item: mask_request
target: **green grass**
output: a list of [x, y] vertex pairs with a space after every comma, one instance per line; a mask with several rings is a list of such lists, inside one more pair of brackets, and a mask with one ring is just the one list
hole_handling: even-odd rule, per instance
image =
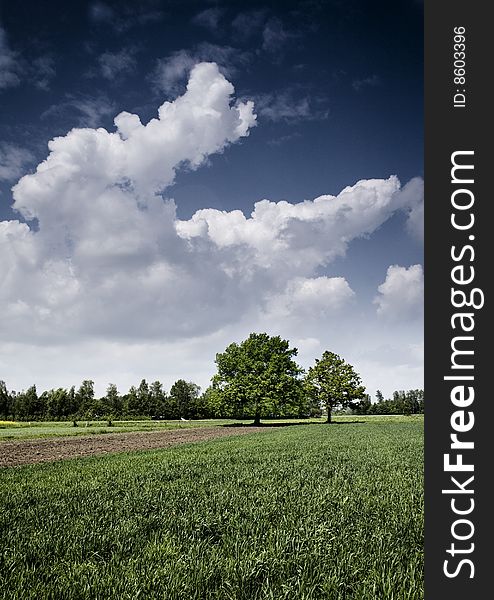
[[416, 419], [369, 419], [362, 423], [281, 427], [263, 433], [142, 453], [137, 452], [0, 470], [0, 599], [73, 599], [254, 600], [258, 599], [329, 600], [413, 600], [423, 598], [423, 422]]
[[[168, 421], [138, 420], [112, 421], [113, 425], [109, 428], [106, 421], [77, 421], [78, 426], [74, 427], [72, 421], [45, 422], [16, 422], [0, 421], [0, 443], [6, 440], [43, 438], [47, 437], [60, 436], [118, 433], [137, 431], [154, 431], [194, 427], [207, 427], [221, 425], [232, 425], [251, 424], [252, 420], [211, 419], [184, 421], [173, 420]], [[358, 416], [335, 416], [334, 421], [354, 421], [375, 422], [379, 420], [392, 421], [403, 421], [404, 417], [392, 415], [380, 415]], [[288, 420], [278, 419], [263, 419], [262, 424], [283, 423], [322, 423], [325, 419], [310, 418], [312, 419], [292, 419]], [[405, 418], [409, 420], [423, 420], [423, 415], [415, 415]]]
[[119, 421], [112, 421], [113, 425], [109, 428], [106, 421], [82, 421], [77, 421], [78, 426], [74, 427], [72, 421], [48, 422], [21, 422], [9, 423], [4, 421], [0, 423], [0, 441], [12, 439], [29, 439], [59, 436], [119, 433], [135, 431], [154, 431], [158, 430], [209, 426], [234, 422], [227, 420], [206, 420], [185, 422], [181, 421], [155, 421], [151, 420]]

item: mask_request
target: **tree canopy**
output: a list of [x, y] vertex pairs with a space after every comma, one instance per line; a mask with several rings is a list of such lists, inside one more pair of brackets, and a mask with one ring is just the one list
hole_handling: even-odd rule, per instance
[[299, 377], [303, 371], [292, 358], [297, 355], [297, 349], [289, 347], [289, 342], [278, 336], [270, 336], [265, 333], [252, 333], [241, 344], [231, 343], [224, 352], [216, 354], [217, 373], [212, 380], [216, 403], [223, 408], [224, 412], [233, 416], [254, 418], [254, 423], [259, 424], [261, 418], [286, 414], [299, 409], [302, 401], [301, 384]]
[[200, 393], [200, 387], [194, 383], [181, 379], [176, 381], [170, 389], [169, 398], [175, 412], [179, 417], [189, 419], [195, 415], [195, 405]]
[[304, 383], [306, 393], [311, 400], [325, 407], [327, 411], [327, 422], [330, 423], [332, 412], [335, 407], [353, 407], [356, 400], [364, 398], [365, 390], [360, 377], [351, 365], [338, 355], [329, 351], [325, 351], [320, 359], [316, 359], [315, 365], [308, 370]]

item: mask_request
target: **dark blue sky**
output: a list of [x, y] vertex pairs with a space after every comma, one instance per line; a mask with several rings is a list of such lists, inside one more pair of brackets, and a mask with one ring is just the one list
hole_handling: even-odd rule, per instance
[[[164, 1], [136, 2], [64, 2], [55, 0], [17, 3], [3, 1], [0, 17], [9, 50], [16, 55], [18, 83], [0, 90], [0, 140], [25, 147], [33, 153], [32, 166], [46, 155], [46, 141], [78, 124], [112, 128], [112, 119], [121, 109], [138, 113], [144, 122], [152, 116], [167, 93], [152, 81], [157, 62], [181, 50], [206, 58], [221, 58], [239, 97], [263, 97], [268, 109], [281, 96], [279, 116], [259, 114], [259, 127], [253, 130], [247, 143], [237, 145], [223, 155], [211, 158], [211, 167], [180, 175], [171, 193], [179, 206], [179, 216], [189, 217], [201, 204], [225, 209], [240, 208], [250, 213], [253, 202], [264, 197], [295, 202], [326, 193], [334, 193], [359, 179], [398, 175], [403, 182], [422, 173], [422, 4], [413, 0], [381, 2], [349, 1], [261, 3]], [[99, 60], [102, 54], [117, 54], [127, 50], [130, 64], [111, 78], [103, 76]], [[8, 216], [10, 181], [2, 185], [2, 215]], [[39, 60], [48, 73], [39, 75]], [[172, 99], [180, 83], [167, 94]], [[198, 199], [198, 192], [205, 197], [205, 204]]]

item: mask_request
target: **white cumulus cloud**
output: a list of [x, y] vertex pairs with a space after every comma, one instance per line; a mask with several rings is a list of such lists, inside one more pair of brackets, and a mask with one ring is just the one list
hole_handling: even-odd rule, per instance
[[421, 315], [423, 311], [423, 303], [424, 283], [423, 270], [421, 264], [416, 264], [407, 268], [397, 265], [393, 265], [388, 268], [385, 281], [378, 288], [379, 295], [374, 299], [377, 306], [377, 311], [379, 315], [393, 319], [410, 319], [415, 318]]
[[[230, 287], [234, 293], [236, 286], [225, 272], [213, 268], [215, 256], [193, 257], [174, 230], [175, 205], [156, 194], [173, 182], [177, 168], [184, 164], [193, 169], [202, 164], [209, 155], [246, 136], [255, 122], [252, 103], [232, 103], [233, 86], [220, 74], [216, 65], [207, 63], [194, 67], [184, 96], [160, 106], [157, 118], [143, 125], [138, 116], [124, 112], [115, 117], [116, 132], [111, 133], [102, 128], [73, 129], [65, 136], [53, 139], [49, 144], [50, 153], [33, 174], [24, 176], [13, 189], [14, 207], [27, 220], [37, 219], [37, 231], [18, 221], [3, 222], [0, 231], [2, 285], [1, 300], [5, 308], [0, 319], [0, 329], [8, 336], [51, 340], [78, 335], [125, 337], [154, 337], [162, 335], [194, 334], [214, 325], [205, 315], [208, 307], [216, 303], [216, 289], [227, 295]], [[200, 275], [209, 267], [212, 272], [208, 282]]]
[[325, 265], [335, 258], [344, 255], [349, 244], [353, 239], [371, 234], [397, 210], [403, 208], [406, 197], [402, 192], [396, 176], [385, 179], [360, 180], [355, 185], [344, 188], [337, 196], [327, 195], [295, 204], [284, 201], [274, 202], [265, 199], [255, 204], [254, 210], [248, 219], [241, 211], [221, 211], [214, 209], [200, 209], [188, 220], [177, 221], [175, 226], [180, 237], [189, 240], [192, 247], [209, 242], [219, 249], [230, 249], [230, 254], [236, 250], [242, 255], [249, 257], [249, 263], [262, 268], [282, 267], [285, 273], [294, 272], [299, 275], [312, 272], [317, 266]]
[[332, 277], [322, 276], [310, 278], [297, 277], [289, 281], [284, 291], [269, 298], [267, 304], [267, 312], [279, 318], [294, 315], [298, 317], [314, 319], [336, 313], [348, 303], [355, 294], [344, 277]]
[[[245, 138], [256, 123], [253, 102], [234, 100], [234, 88], [213, 62], [193, 66], [185, 94], [159, 107], [157, 117], [143, 124], [138, 115], [124, 112], [116, 116], [114, 132], [101, 128], [77, 128], [49, 142], [49, 154], [32, 174], [25, 175], [13, 188], [14, 208], [32, 227], [19, 220], [0, 221], [0, 338], [0, 364], [20, 382], [37, 374], [46, 385], [57, 385], [57, 373], [109, 378], [97, 387], [102, 390], [109, 379], [126, 386], [133, 368], [148, 376], [166, 362], [170, 377], [202, 378], [198, 383], [204, 385], [214, 365], [214, 355], [234, 339], [241, 340], [251, 331], [267, 331], [300, 341], [304, 356], [311, 357], [324, 348], [348, 350], [362, 323], [347, 317], [356, 314], [354, 293], [345, 278], [321, 273], [335, 258], [343, 256], [352, 240], [370, 235], [396, 212], [416, 206], [415, 183], [402, 186], [397, 178], [362, 180], [334, 195], [325, 195], [298, 203], [258, 201], [249, 217], [240, 211], [199, 210], [188, 220], [177, 220], [174, 201], [163, 196], [180, 168], [196, 169], [212, 155]], [[398, 296], [395, 270], [404, 267], [391, 267], [381, 289], [380, 312], [386, 312]], [[36, 365], [20, 361], [19, 356], [34, 357], [42, 346]], [[51, 375], [44, 375], [46, 364], [57, 364]], [[403, 277], [416, 274], [412, 266]]]
[[406, 226], [408, 233], [418, 241], [422, 243], [424, 239], [424, 183], [423, 179], [419, 177], [415, 177], [408, 182], [402, 191], [404, 202], [404, 208], [407, 215], [407, 219]]

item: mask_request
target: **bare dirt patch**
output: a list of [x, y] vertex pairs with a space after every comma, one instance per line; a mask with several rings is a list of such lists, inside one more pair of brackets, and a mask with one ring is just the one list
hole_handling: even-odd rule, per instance
[[241, 435], [269, 430], [269, 428], [247, 426], [230, 428], [229, 427], [207, 427], [149, 432], [137, 432], [102, 434], [95, 434], [87, 436], [76, 436], [25, 440], [7, 441], [0, 443], [0, 467], [9, 467], [30, 464], [128, 451], [158, 449], [185, 443], [197, 442], [236, 435]]

